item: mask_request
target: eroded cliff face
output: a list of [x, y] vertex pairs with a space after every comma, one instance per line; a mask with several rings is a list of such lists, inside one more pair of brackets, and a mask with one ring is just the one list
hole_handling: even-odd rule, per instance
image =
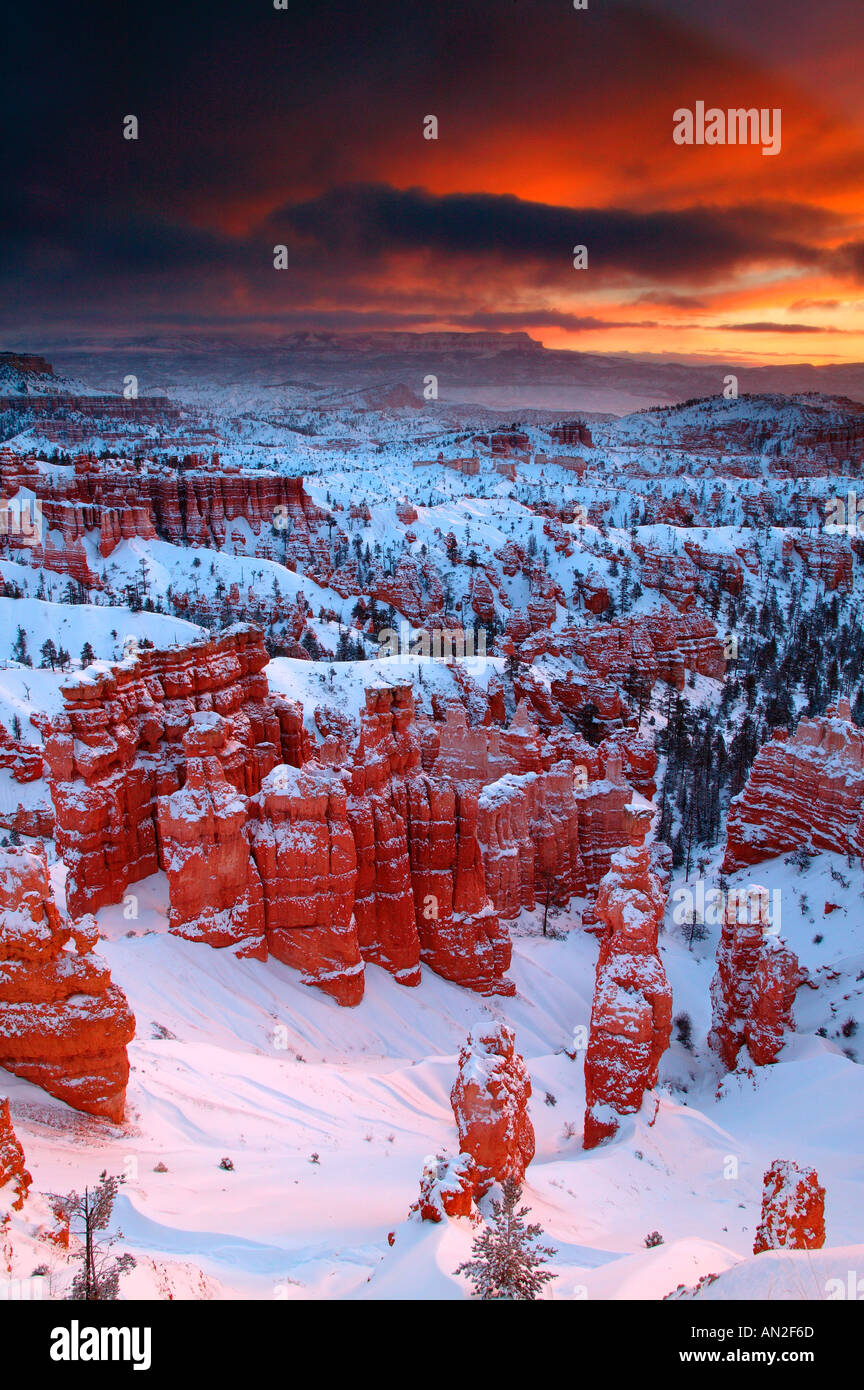
[[[122, 991], [112, 984], [107, 964], [93, 951], [98, 935], [92, 916], [74, 922], [61, 917], [52, 894], [44, 852], [16, 849], [0, 852], [0, 1066], [28, 1080], [77, 1109], [118, 1122], [122, 1121], [129, 1067], [126, 1049], [134, 1034], [135, 1022]], [[75, 950], [64, 949], [71, 940]]]
[[646, 1093], [656, 1085], [659, 1061], [668, 1046], [671, 1028], [672, 994], [658, 951], [658, 933], [665, 906], [665, 891], [651, 866], [649, 850], [642, 846], [617, 853], [601, 884], [594, 910], [603, 928], [598, 959], [588, 1047], [585, 1058], [586, 1109], [583, 1147], [592, 1148], [617, 1133], [620, 1117], [639, 1111]]
[[260, 793], [251, 800], [248, 832], [254, 866], [262, 884], [266, 953], [299, 971], [304, 983], [320, 988], [346, 1007], [360, 1003], [364, 989], [364, 962], [360, 950], [354, 911], [357, 874], [357, 851], [347, 812], [347, 789], [339, 769], [313, 759], [298, 768], [278, 766], [264, 779]]
[[175, 648], [143, 651], [104, 672], [93, 668], [62, 688], [65, 712], [54, 720], [46, 737], [45, 752], [55, 810], [57, 849], [68, 866], [67, 901], [74, 915], [120, 900], [126, 887], [160, 868], [157, 823], [157, 800], [182, 788], [187, 773], [183, 738], [196, 712], [214, 712], [226, 718], [231, 736], [224, 745], [223, 765], [228, 781], [245, 796], [258, 791], [263, 776], [282, 758], [280, 712], [270, 695], [264, 669], [268, 658], [261, 631], [248, 625], [237, 625], [214, 638]]
[[314, 713], [320, 741], [307, 729], [301, 704], [271, 695], [264, 670], [267, 658], [260, 630], [240, 624], [205, 642], [134, 656], [108, 670], [95, 670], [63, 688], [65, 707], [47, 731], [46, 752], [57, 819], [57, 846], [69, 868], [67, 897], [74, 913], [119, 901], [132, 884], [162, 867], [169, 881], [173, 933], [263, 959], [269, 954], [291, 965], [346, 1005], [362, 997], [364, 960], [382, 966], [406, 987], [419, 984], [421, 962], [446, 978], [478, 992], [509, 994], [511, 946], [505, 922], [539, 901], [566, 905], [574, 894], [592, 895], [618, 849], [643, 842], [652, 810], [622, 774], [625, 756], [644, 784], [654, 773], [651, 751], [626, 730], [597, 749], [559, 727], [546, 738], [523, 702], [509, 725], [496, 686], [485, 696], [463, 672], [457, 685], [461, 700], [439, 709], [440, 718], [417, 720], [410, 684], [369, 689], [358, 721], [320, 706]]
[[731, 802], [723, 870], [729, 872], [798, 848], [816, 851], [831, 851], [858, 856], [864, 855], [864, 735], [851, 720], [849, 701], [844, 699], [823, 718], [802, 719], [791, 737], [782, 729], [756, 754], [745, 789]]

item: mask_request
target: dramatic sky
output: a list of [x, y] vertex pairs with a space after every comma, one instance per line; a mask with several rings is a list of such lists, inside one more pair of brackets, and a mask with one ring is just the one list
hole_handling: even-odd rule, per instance
[[[3, 81], [5, 214], [0, 269], [0, 347], [37, 346], [60, 337], [397, 328], [525, 329], [547, 344], [597, 351], [705, 353], [770, 361], [864, 360], [864, 9], [860, 0], [589, 0], [585, 11], [564, 0], [292, 0], [280, 11], [268, 0], [212, 0], [72, 5], [49, 2], [7, 9]], [[758, 146], [678, 146], [672, 141], [673, 111], [700, 101], [712, 107], [781, 108], [782, 150], [766, 157]], [[588, 270], [572, 268], [575, 244], [588, 246]], [[139, 140], [123, 140], [123, 119], [138, 117]], [[288, 269], [273, 269], [275, 244], [288, 246]], [[422, 138], [427, 115], [439, 119], [438, 141]]]

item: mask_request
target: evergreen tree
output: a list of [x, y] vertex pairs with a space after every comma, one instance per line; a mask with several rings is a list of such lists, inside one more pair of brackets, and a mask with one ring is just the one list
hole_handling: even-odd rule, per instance
[[28, 667], [32, 666], [32, 660], [29, 655], [26, 631], [22, 626], [18, 626], [16, 639], [12, 648], [12, 653], [15, 660]]
[[555, 1248], [536, 1244], [543, 1232], [539, 1224], [525, 1224], [524, 1217], [530, 1212], [528, 1207], [517, 1208], [522, 1189], [514, 1179], [508, 1178], [503, 1185], [503, 1198], [492, 1202], [493, 1221], [472, 1242], [472, 1259], [461, 1264], [454, 1273], [465, 1274], [470, 1278], [475, 1296], [483, 1300], [536, 1300], [546, 1283], [557, 1276], [543, 1266], [543, 1260], [555, 1254]]
[[42, 657], [41, 667], [46, 670], [49, 666], [52, 671], [55, 670], [59, 662], [58, 653], [54, 641], [49, 636], [40, 649]]

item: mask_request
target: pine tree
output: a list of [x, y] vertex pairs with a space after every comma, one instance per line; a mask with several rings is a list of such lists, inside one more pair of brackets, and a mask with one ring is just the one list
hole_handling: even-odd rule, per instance
[[82, 647], [80, 656], [82, 667], [86, 667], [94, 662], [96, 658], [95, 653], [90, 642], [86, 640]]
[[49, 668], [54, 671], [58, 663], [58, 653], [54, 641], [49, 637], [42, 645], [40, 650], [43, 659], [41, 663], [42, 668]]
[[539, 1224], [525, 1224], [523, 1218], [530, 1212], [528, 1207], [516, 1208], [523, 1189], [514, 1179], [508, 1178], [503, 1185], [503, 1198], [492, 1202], [492, 1225], [485, 1228], [472, 1242], [472, 1259], [461, 1264], [454, 1273], [465, 1274], [470, 1278], [475, 1296], [483, 1300], [536, 1300], [546, 1283], [557, 1276], [543, 1266], [543, 1259], [556, 1254], [555, 1248], [534, 1244], [544, 1234]]
[[13, 658], [25, 666], [32, 666], [32, 658], [29, 656], [26, 632], [22, 626], [18, 626], [16, 640], [12, 648]]

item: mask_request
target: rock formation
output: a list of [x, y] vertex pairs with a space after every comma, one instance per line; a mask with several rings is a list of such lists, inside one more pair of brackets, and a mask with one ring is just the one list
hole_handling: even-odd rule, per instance
[[802, 719], [791, 738], [785, 730], [776, 730], [773, 739], [757, 752], [746, 787], [731, 803], [723, 870], [727, 873], [798, 848], [814, 851], [832, 851], [859, 857], [864, 853], [864, 733], [851, 722], [849, 702], [842, 698], [823, 718]]
[[790, 1160], [776, 1160], [764, 1176], [761, 1219], [755, 1237], [754, 1254], [778, 1248], [806, 1250], [823, 1248], [825, 1241], [824, 1205], [825, 1201], [825, 1188], [819, 1185], [817, 1172], [811, 1168], [801, 1168]]
[[[62, 919], [54, 902], [44, 852], [18, 849], [0, 852], [0, 1066], [40, 1086], [77, 1109], [118, 1122], [122, 1121], [129, 1066], [126, 1049], [134, 1034], [134, 1020], [122, 991], [112, 984], [108, 967], [92, 950], [98, 935], [92, 916], [77, 922]], [[63, 949], [72, 939], [75, 951]]]
[[506, 1025], [499, 1024], [474, 1030], [460, 1053], [458, 1075], [450, 1097], [459, 1134], [460, 1151], [470, 1156], [475, 1165], [475, 1196], [482, 1196], [494, 1182], [503, 1182], [510, 1176], [520, 1184], [535, 1152], [534, 1132], [527, 1109], [532, 1088], [524, 1062], [515, 1051], [515, 1035]]
[[0, 804], [0, 828], [32, 836], [52, 837], [54, 832], [54, 814], [46, 795], [43, 779], [44, 770], [41, 749], [9, 734], [4, 726], [0, 725], [0, 770], [6, 770], [15, 786], [10, 788], [12, 795], [5, 807]]
[[793, 1024], [792, 1013], [797, 990], [805, 977], [793, 952], [784, 945], [768, 920], [769, 891], [754, 884], [746, 893], [730, 893], [726, 905], [717, 956], [717, 971], [711, 983], [712, 1021], [709, 1044], [728, 1070], [734, 1070], [741, 1048], [747, 1046], [752, 1062], [764, 1066], [775, 1061]]
[[574, 794], [573, 764], [560, 761], [547, 771], [527, 773], [521, 776], [508, 774], [482, 789], [479, 799], [479, 831], [488, 892], [498, 913], [507, 919], [516, 918], [523, 907], [532, 910], [548, 893], [551, 902], [565, 906], [571, 896], [584, 890], [585, 879], [580, 847], [578, 802]]
[[411, 1206], [410, 1213], [419, 1219], [439, 1223], [446, 1217], [469, 1216], [472, 1208], [476, 1178], [473, 1160], [468, 1154], [461, 1153], [455, 1157], [440, 1153], [427, 1162], [422, 1173], [419, 1198]]
[[121, 899], [129, 886], [162, 867], [169, 877], [172, 932], [263, 959], [271, 953], [346, 1004], [357, 1003], [363, 991], [363, 961], [379, 964], [404, 985], [419, 984], [421, 961], [446, 978], [483, 993], [512, 993], [509, 934], [501, 921], [540, 901], [565, 905], [575, 893], [593, 893], [618, 848], [643, 841], [652, 808], [623, 780], [622, 756], [648, 786], [657, 761], [632, 731], [621, 729], [599, 752], [560, 726], [545, 740], [523, 701], [508, 726], [500, 681], [485, 692], [461, 669], [453, 680], [459, 696], [437, 710], [439, 719], [416, 721], [411, 685], [370, 689], [358, 724], [336, 708], [315, 710], [320, 743], [305, 729], [302, 705], [271, 694], [263, 670], [267, 657], [260, 629], [241, 624], [187, 647], [137, 653], [107, 671], [93, 668], [63, 688], [65, 710], [47, 728], [46, 754], [57, 817], [57, 846], [68, 866], [67, 899], [75, 913]]
[[238, 791], [250, 796], [259, 790], [262, 777], [281, 759], [282, 720], [262, 672], [269, 659], [260, 629], [238, 624], [214, 638], [167, 650], [143, 650], [105, 672], [92, 667], [62, 688], [64, 712], [51, 723], [44, 750], [56, 815], [56, 846], [68, 867], [67, 900], [73, 916], [121, 899], [128, 886], [159, 868], [156, 816], [158, 798], [178, 790], [185, 780], [184, 734], [196, 711], [215, 711], [229, 722], [231, 738], [226, 741], [225, 775]]
[[850, 548], [834, 537], [797, 535], [784, 540], [783, 551], [784, 558], [791, 557], [800, 559], [806, 575], [823, 584], [827, 590], [851, 591], [853, 586], [852, 555]]
[[484, 994], [514, 994], [516, 986], [503, 978], [511, 960], [511, 941], [488, 895], [481, 848], [478, 838], [478, 807], [476, 790], [436, 782], [422, 774], [408, 784], [408, 829], [411, 879], [422, 960], [441, 976]]
[[193, 714], [183, 740], [185, 779], [183, 787], [157, 800], [160, 858], [168, 877], [170, 897], [170, 930], [177, 935], [217, 947], [234, 946], [240, 955], [265, 959], [263, 891], [260, 877], [251, 857], [247, 833], [248, 801], [228, 780], [224, 768], [234, 760], [234, 749], [228, 748], [229, 730], [224, 717], [211, 712]]
[[659, 1062], [669, 1043], [673, 997], [658, 951], [658, 934], [666, 899], [659, 880], [651, 868], [649, 850], [643, 846], [618, 853], [601, 883], [594, 910], [603, 926], [597, 969], [588, 1048], [585, 1059], [586, 1110], [583, 1146], [590, 1149], [616, 1134], [621, 1116], [638, 1112], [646, 1092], [656, 1085]]
[[0, 1190], [11, 1183], [13, 1192], [12, 1209], [17, 1211], [21, 1210], [32, 1182], [32, 1177], [26, 1168], [24, 1152], [12, 1125], [8, 1098], [3, 1098], [0, 1102]]
[[266, 947], [271, 956], [299, 970], [305, 984], [318, 986], [344, 1006], [357, 1004], [363, 996], [364, 966], [359, 946], [354, 912], [357, 860], [354, 837], [348, 820], [346, 786], [338, 770], [310, 760], [301, 769], [279, 766], [264, 779], [260, 793], [252, 800], [249, 833], [253, 858], [262, 885]]

